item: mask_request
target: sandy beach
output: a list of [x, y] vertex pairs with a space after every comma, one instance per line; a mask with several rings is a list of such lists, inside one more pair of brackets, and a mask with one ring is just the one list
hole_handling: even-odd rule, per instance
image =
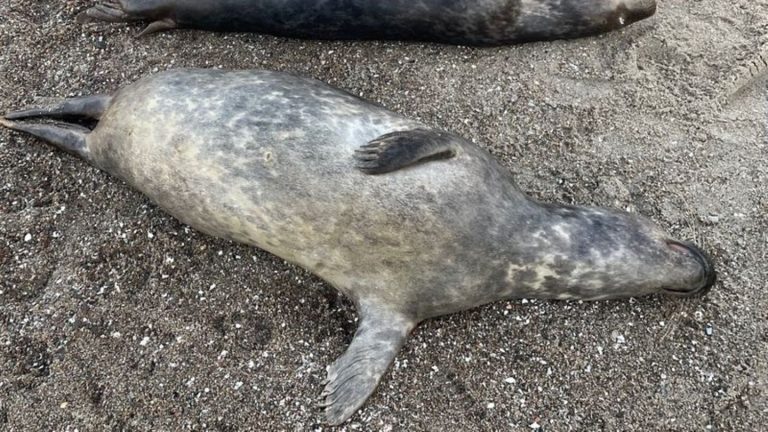
[[[768, 59], [768, 1], [661, 0], [656, 16], [620, 31], [586, 39], [483, 49], [416, 43], [302, 41], [252, 34], [222, 34], [182, 30], [137, 38], [141, 25], [77, 24], [75, 16], [93, 3], [85, 0], [0, 1], [0, 113], [64, 97], [110, 92], [145, 75], [174, 67], [257, 68], [296, 72], [320, 79], [399, 112], [461, 135], [486, 148], [515, 174], [520, 188], [539, 200], [619, 208], [647, 215], [677, 237], [697, 242], [714, 257], [720, 279], [708, 297], [688, 299], [653, 297], [592, 303], [512, 300], [429, 321], [417, 328], [369, 403], [338, 431], [764, 431], [768, 411], [768, 73], [760, 58]], [[122, 182], [33, 138], [0, 128], [0, 431], [328, 431], [317, 403], [328, 364], [344, 351], [354, 332], [356, 316], [353, 305], [320, 279], [263, 251], [208, 237], [181, 224]]]

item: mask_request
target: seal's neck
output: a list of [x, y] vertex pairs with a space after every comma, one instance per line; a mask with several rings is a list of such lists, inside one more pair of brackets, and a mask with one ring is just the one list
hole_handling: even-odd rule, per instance
[[642, 273], [651, 268], [646, 258], [656, 256], [655, 244], [650, 238], [647, 228], [637, 216], [610, 210], [580, 207], [541, 205], [541, 211], [525, 215], [525, 220], [519, 219], [508, 234], [510, 240], [503, 259], [503, 268], [497, 269], [500, 298], [525, 298], [593, 300], [649, 294], [657, 288], [645, 283], [650, 279]]

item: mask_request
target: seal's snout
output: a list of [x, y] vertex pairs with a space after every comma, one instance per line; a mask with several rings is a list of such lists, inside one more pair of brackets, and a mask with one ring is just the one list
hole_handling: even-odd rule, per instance
[[690, 286], [683, 288], [670, 288], [664, 290], [671, 295], [683, 296], [704, 295], [709, 292], [716, 280], [716, 273], [711, 260], [707, 254], [698, 247], [690, 243], [671, 240], [667, 240], [667, 244], [669, 248], [676, 252], [694, 260], [698, 264], [699, 270], [691, 282]]
[[630, 24], [645, 19], [654, 15], [657, 7], [655, 0], [628, 0], [625, 2], [626, 12], [626, 24]]

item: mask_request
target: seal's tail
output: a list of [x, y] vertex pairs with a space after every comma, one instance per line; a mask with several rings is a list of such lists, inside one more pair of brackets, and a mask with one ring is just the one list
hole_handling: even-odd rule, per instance
[[75, 116], [89, 118], [98, 120], [106, 110], [112, 100], [112, 96], [106, 95], [96, 95], [66, 99], [57, 104], [46, 107], [25, 110], [12, 112], [5, 115], [5, 119], [12, 120], [16, 120], [35, 117], [54, 117]]
[[10, 129], [30, 134], [46, 141], [65, 151], [76, 155], [88, 160], [89, 153], [86, 143], [86, 135], [91, 132], [88, 128], [72, 123], [61, 122], [39, 123], [18, 122], [17, 120], [39, 117], [46, 118], [58, 118], [70, 116], [99, 120], [113, 98], [105, 95], [98, 95], [67, 99], [57, 104], [46, 107], [10, 112], [0, 119], [0, 125]]

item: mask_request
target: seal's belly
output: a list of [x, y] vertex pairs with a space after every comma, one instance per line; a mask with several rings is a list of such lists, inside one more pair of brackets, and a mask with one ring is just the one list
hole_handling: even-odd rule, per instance
[[183, 85], [176, 85], [170, 72], [157, 79], [142, 80], [119, 95], [87, 142], [97, 164], [137, 188], [169, 213], [194, 228], [212, 235], [256, 246], [309, 269], [333, 283], [350, 287], [350, 282], [367, 274], [376, 276], [385, 284], [405, 283], [402, 269], [440, 259], [441, 248], [455, 248], [453, 235], [460, 232], [446, 225], [455, 223], [450, 213], [456, 210], [453, 195], [463, 193], [456, 187], [471, 187], [465, 159], [445, 162], [455, 165], [450, 171], [441, 162], [403, 170], [393, 175], [369, 176], [354, 168], [353, 150], [388, 132], [422, 127], [418, 124], [339, 91], [327, 91], [312, 81], [312, 86], [302, 87], [302, 79], [270, 81], [261, 75], [229, 73], [212, 80], [210, 73], [198, 78], [187, 71]]
[[[142, 166], [134, 166], [129, 182], [169, 213], [188, 225], [207, 234], [258, 247], [304, 267], [340, 287], [348, 287], [372, 277], [378, 277], [383, 286], [404, 285], [408, 273], [402, 269], [419, 266], [440, 257], [441, 241], [450, 239], [443, 208], [428, 208], [425, 201], [436, 200], [434, 192], [419, 187], [410, 194], [402, 195], [398, 187], [388, 187], [386, 178], [371, 179], [354, 169], [351, 155], [314, 155], [309, 151], [299, 151], [291, 147], [300, 143], [293, 141], [256, 141], [242, 154], [249, 153], [250, 157], [239, 157], [228, 151], [210, 152], [193, 137], [182, 140], [172, 136], [167, 142], [156, 142], [157, 148]], [[383, 188], [370, 181], [383, 180]], [[180, 141], [188, 145], [176, 147]]]

